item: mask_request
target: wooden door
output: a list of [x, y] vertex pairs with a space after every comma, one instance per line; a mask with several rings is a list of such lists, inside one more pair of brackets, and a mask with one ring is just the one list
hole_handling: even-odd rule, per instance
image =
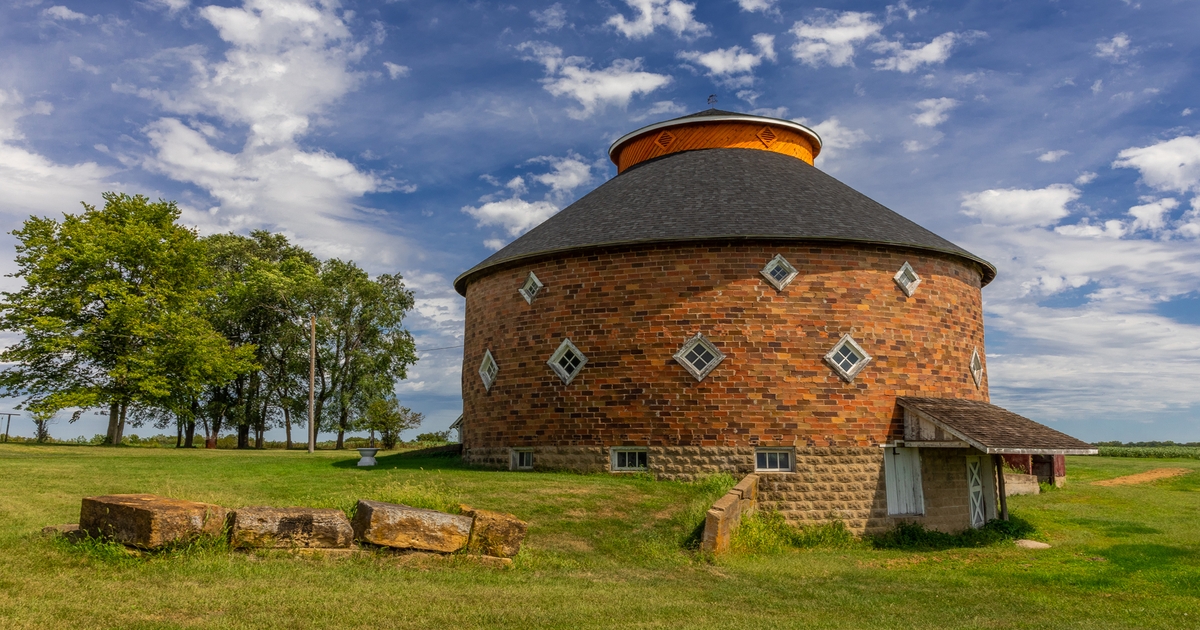
[[986, 523], [987, 515], [985, 492], [985, 473], [982, 458], [976, 456], [966, 458], [969, 499], [968, 503], [971, 527], [976, 528], [982, 527]]

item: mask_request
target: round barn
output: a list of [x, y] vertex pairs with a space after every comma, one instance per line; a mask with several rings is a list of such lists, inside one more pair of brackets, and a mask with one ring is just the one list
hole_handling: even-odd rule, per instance
[[460, 437], [465, 461], [516, 470], [556, 469], [650, 473], [662, 479], [688, 479], [718, 471], [758, 475], [758, 499], [798, 523], [840, 518], [854, 531], [874, 531], [907, 519], [948, 532], [982, 524], [1001, 511], [999, 455], [1054, 455], [1095, 452], [1089, 445], [989, 404], [981, 290], [997, 274], [993, 265], [901, 216], [814, 167], [822, 142], [813, 130], [792, 121], [710, 110], [644, 127], [619, 138], [608, 151], [618, 175], [455, 279], [455, 289], [467, 298]]

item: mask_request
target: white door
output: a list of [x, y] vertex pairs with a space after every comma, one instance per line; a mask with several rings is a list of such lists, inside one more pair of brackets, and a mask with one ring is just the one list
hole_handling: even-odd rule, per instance
[[984, 472], [981, 457], [966, 457], [967, 477], [969, 496], [969, 510], [971, 526], [977, 529], [986, 523], [986, 506], [984, 490]]

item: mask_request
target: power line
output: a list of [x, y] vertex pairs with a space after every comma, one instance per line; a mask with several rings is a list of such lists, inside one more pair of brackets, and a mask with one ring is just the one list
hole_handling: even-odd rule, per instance
[[424, 349], [415, 351], [419, 353], [422, 352], [429, 352], [441, 350], [460, 348], [464, 347], [463, 343], [459, 345], [434, 348]]

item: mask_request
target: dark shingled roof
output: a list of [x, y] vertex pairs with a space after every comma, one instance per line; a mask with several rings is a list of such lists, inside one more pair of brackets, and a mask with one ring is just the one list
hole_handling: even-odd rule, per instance
[[996, 276], [993, 265], [914, 223], [801, 160], [778, 153], [751, 149], [719, 148], [675, 153], [640, 163], [602, 185], [458, 277], [454, 287], [462, 295], [473, 278], [491, 267], [559, 252], [608, 246], [670, 242], [748, 240], [792, 240], [833, 241], [885, 244], [948, 253], [979, 265], [984, 285]]
[[898, 397], [897, 401], [902, 407], [922, 415], [939, 425], [948, 432], [987, 453], [1012, 454], [1061, 454], [1092, 455], [1098, 453], [1098, 448], [1000, 407], [985, 402], [947, 398]]

